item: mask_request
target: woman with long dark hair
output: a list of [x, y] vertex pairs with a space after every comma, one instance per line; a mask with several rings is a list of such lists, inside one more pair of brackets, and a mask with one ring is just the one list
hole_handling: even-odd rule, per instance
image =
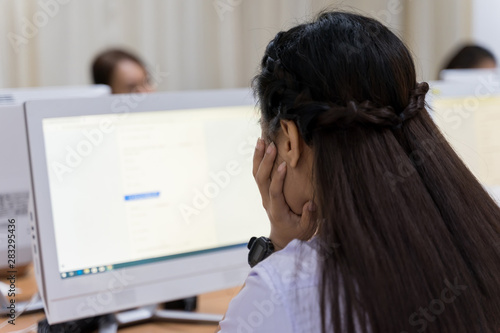
[[277, 34], [267, 47], [254, 87], [261, 109], [262, 138], [257, 144], [254, 159], [254, 174], [271, 222], [271, 238], [261, 240], [259, 255], [274, 249], [273, 253], [253, 268], [242, 291], [231, 303], [225, 318], [220, 324], [221, 332], [410, 332], [500, 332], [500, 209], [486, 192], [439, 132], [426, 110], [425, 97], [429, 88], [427, 83], [417, 83], [413, 59], [402, 41], [376, 20], [350, 13], [326, 12], [313, 21]]

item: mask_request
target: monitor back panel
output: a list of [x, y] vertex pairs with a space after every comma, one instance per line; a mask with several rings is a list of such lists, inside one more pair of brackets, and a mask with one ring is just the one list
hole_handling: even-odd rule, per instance
[[[6, 244], [7, 236], [7, 224], [15, 223], [16, 243], [16, 265], [23, 265], [29, 263], [31, 259], [31, 243], [28, 219], [28, 208], [30, 196], [31, 181], [29, 166], [29, 162], [23, 110], [22, 104], [17, 106], [6, 106], [0, 107], [0, 153], [1, 157], [0, 170], [0, 235], [1, 239], [0, 244]], [[7, 258], [7, 246], [0, 246], [0, 258]], [[7, 267], [7, 260], [0, 261], [0, 268]]]

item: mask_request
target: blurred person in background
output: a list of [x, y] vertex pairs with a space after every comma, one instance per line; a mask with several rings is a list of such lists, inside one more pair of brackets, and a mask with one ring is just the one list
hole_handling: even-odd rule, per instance
[[447, 63], [443, 68], [443, 69], [495, 69], [497, 65], [496, 59], [493, 53], [487, 49], [480, 46], [474, 45], [467, 45], [462, 47], [455, 53], [450, 57]]
[[94, 84], [104, 84], [110, 86], [113, 94], [130, 93], [145, 93], [154, 92], [154, 88], [150, 83], [148, 73], [143, 61], [135, 55], [126, 51], [118, 49], [111, 49], [99, 54], [94, 60], [92, 64], [92, 73]]

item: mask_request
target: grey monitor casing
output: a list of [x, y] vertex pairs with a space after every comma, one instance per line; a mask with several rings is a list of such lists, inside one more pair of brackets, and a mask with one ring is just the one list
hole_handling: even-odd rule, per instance
[[0, 254], [1, 259], [0, 268], [7, 268], [7, 225], [10, 220], [15, 220], [15, 261], [17, 267], [28, 264], [31, 260], [31, 234], [29, 229], [28, 214], [28, 208], [30, 195], [31, 181], [29, 169], [29, 163], [26, 134], [24, 120], [23, 105], [17, 105], [13, 106], [0, 106], [0, 154], [2, 157], [0, 165]]
[[106, 85], [84, 85], [82, 86], [53, 86], [41, 87], [19, 88], [0, 89], [0, 106], [4, 106], [21, 105], [25, 102], [31, 100], [54, 99], [62, 98], [85, 97], [95, 97], [105, 95], [109, 95], [111, 91], [110, 87]]

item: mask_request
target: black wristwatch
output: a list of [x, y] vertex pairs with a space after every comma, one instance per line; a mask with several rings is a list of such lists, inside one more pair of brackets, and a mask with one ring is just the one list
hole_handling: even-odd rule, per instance
[[250, 267], [254, 267], [258, 263], [266, 258], [274, 252], [274, 248], [273, 244], [269, 238], [263, 237], [252, 237], [249, 242], [247, 246], [249, 250], [248, 258], [248, 262]]

